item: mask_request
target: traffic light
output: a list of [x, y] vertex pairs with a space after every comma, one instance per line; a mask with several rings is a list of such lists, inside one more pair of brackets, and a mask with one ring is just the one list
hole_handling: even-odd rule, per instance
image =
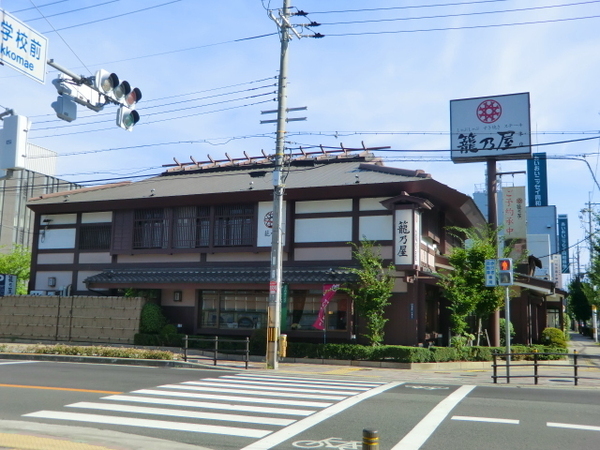
[[134, 109], [129, 108], [125, 106], [121, 105], [118, 110], [117, 115], [116, 124], [120, 127], [128, 131], [132, 131], [134, 126], [140, 119], [139, 113]]
[[512, 258], [502, 258], [498, 260], [498, 286], [510, 286], [514, 284], [513, 263]]
[[118, 76], [105, 70], [101, 69], [96, 72], [94, 79], [94, 85], [97, 90], [114, 102], [120, 105], [117, 114], [116, 122], [119, 127], [131, 131], [133, 127], [140, 119], [139, 113], [134, 109], [136, 104], [141, 100], [142, 96], [141, 90], [137, 87], [132, 89], [130, 83], [124, 80], [120, 81]]

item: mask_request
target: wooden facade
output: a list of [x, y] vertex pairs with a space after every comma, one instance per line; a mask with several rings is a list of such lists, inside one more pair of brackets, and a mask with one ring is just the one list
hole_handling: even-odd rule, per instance
[[[229, 335], [248, 335], [266, 325], [271, 237], [272, 187], [270, 165], [251, 163], [211, 168], [181, 168], [144, 181], [84, 189], [64, 195], [40, 196], [27, 204], [36, 213], [36, 243], [34, 247], [30, 290], [41, 293], [59, 290], [79, 295], [120, 294], [126, 289], [156, 290], [161, 305], [172, 323], [179, 324], [186, 333]], [[447, 337], [448, 313], [436, 282], [436, 264], [456, 243], [445, 231], [448, 225], [467, 227], [480, 225], [485, 221], [471, 198], [439, 183], [423, 172], [389, 168], [368, 154], [319, 157], [289, 161], [284, 202], [285, 207], [282, 318], [282, 331], [295, 340], [338, 342], [360, 341], [362, 323], [348, 297], [338, 292], [326, 308], [324, 331], [313, 327], [320, 309], [324, 286], [348, 282], [353, 264], [352, 249], [364, 239], [376, 242], [385, 260], [395, 264], [396, 285], [387, 314], [386, 343], [409, 345], [440, 343]]]

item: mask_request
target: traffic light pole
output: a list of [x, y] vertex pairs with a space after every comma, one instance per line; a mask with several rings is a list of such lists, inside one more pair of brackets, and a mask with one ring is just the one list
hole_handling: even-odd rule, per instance
[[283, 174], [287, 105], [286, 91], [287, 83], [287, 51], [289, 42], [291, 38], [290, 33], [289, 16], [290, 0], [284, 0], [280, 23], [275, 20], [279, 27], [281, 44], [280, 61], [280, 68], [278, 82], [278, 96], [277, 119], [275, 164], [273, 175], [273, 219], [269, 301], [268, 310], [267, 349], [267, 369], [278, 369], [278, 352], [281, 323], [282, 262], [283, 210], [283, 201], [284, 189]]
[[505, 329], [506, 351], [506, 370], [507, 380], [510, 380], [511, 345], [510, 320], [510, 305], [509, 286], [505, 286]]

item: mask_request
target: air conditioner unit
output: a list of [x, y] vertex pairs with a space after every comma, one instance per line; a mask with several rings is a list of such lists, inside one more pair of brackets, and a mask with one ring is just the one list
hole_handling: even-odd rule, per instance
[[46, 295], [53, 296], [57, 296], [61, 294], [61, 291], [46, 291]]
[[39, 296], [46, 295], [46, 291], [38, 290], [33, 290], [29, 292], [29, 295], [35, 296]]

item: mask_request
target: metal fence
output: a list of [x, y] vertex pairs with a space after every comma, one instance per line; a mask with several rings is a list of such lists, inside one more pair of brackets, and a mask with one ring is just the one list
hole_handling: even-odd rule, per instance
[[[568, 353], [537, 352], [525, 353], [493, 353], [493, 381], [496, 385], [498, 379], [506, 379], [506, 383], [509, 384], [511, 378], [533, 378], [536, 385], [538, 384], [540, 378], [563, 378], [573, 380], [575, 387], [580, 379], [600, 379], [599, 377], [588, 377], [579, 375], [579, 370], [583, 367], [581, 363], [582, 355], [578, 354], [576, 350], [572, 354]], [[532, 374], [511, 374], [511, 368], [524, 368], [522, 367], [531, 368]], [[557, 375], [555, 370], [569, 368], [569, 375], [561, 374]], [[562, 359], [561, 363], [555, 365], [547, 363], [552, 360], [559, 360]], [[499, 369], [505, 369], [505, 375], [498, 375]], [[517, 358], [516, 362], [513, 358]]]
[[[245, 365], [245, 369], [248, 369], [250, 350], [249, 338], [247, 336], [245, 340], [233, 339], [222, 339], [217, 336], [211, 337], [198, 337], [185, 335], [184, 339], [183, 356], [186, 363], [188, 360], [189, 342], [204, 342], [213, 343], [212, 348], [204, 348], [200, 350], [209, 351], [213, 355], [212, 359], [215, 366], [219, 360], [224, 361], [228, 361], [233, 360], [232, 355], [242, 355]], [[220, 349], [219, 344], [223, 343], [230, 344], [227, 349]]]

